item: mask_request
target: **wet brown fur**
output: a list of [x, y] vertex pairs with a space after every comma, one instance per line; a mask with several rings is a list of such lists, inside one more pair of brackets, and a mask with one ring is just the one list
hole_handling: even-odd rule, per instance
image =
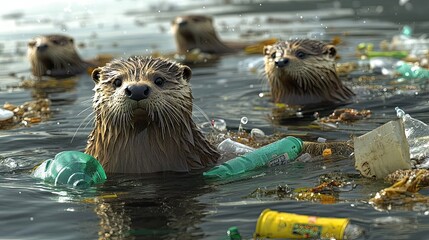
[[[341, 82], [336, 72], [335, 63], [336, 50], [333, 45], [329, 45], [317, 40], [301, 39], [279, 42], [273, 45], [265, 46], [264, 50], [265, 60], [265, 72], [271, 88], [271, 91], [274, 102], [292, 105], [327, 104], [343, 104], [351, 101], [354, 95], [352, 91]], [[275, 64], [282, 59], [288, 59], [288, 63], [281, 67]]]
[[181, 54], [185, 54], [195, 49], [199, 49], [201, 52], [213, 54], [217, 54], [232, 53], [244, 48], [245, 45], [234, 44], [235, 46], [231, 44], [226, 44], [225, 42], [221, 41], [217, 34], [213, 25], [213, 20], [211, 17], [200, 15], [188, 15], [186, 16], [177, 16], [172, 22], [172, 29], [176, 42], [177, 52]]
[[[93, 105], [95, 112], [95, 126], [89, 137], [86, 153], [91, 154], [100, 161], [107, 172], [126, 173], [144, 173], [166, 171], [188, 171], [213, 165], [220, 156], [213, 147], [204, 137], [192, 120], [192, 111], [193, 99], [190, 87], [188, 83], [191, 77], [191, 71], [189, 67], [163, 59], [146, 57], [133, 57], [126, 60], [114, 60], [103, 67], [95, 69], [92, 74], [95, 83]], [[125, 93], [127, 86], [143, 84], [149, 86], [151, 91], [148, 98], [138, 101], [128, 98]], [[153, 82], [158, 78], [162, 78], [164, 83], [161, 87]], [[120, 87], [114, 87], [114, 81], [121, 78], [122, 83]]]
[[37, 77], [46, 76], [59, 77], [57, 78], [73, 76], [84, 72], [91, 64], [82, 60], [78, 54], [74, 44], [73, 38], [64, 35], [54, 34], [46, 35], [36, 37], [28, 42], [28, 46], [27, 55], [31, 64], [33, 75]]

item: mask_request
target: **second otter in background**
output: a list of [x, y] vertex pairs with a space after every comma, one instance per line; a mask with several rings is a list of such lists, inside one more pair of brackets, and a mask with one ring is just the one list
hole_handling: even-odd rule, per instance
[[172, 28], [176, 43], [178, 54], [185, 54], [195, 49], [199, 49], [202, 53], [217, 54], [232, 53], [243, 49], [247, 44], [233, 43], [228, 43], [221, 41], [217, 34], [213, 25], [213, 20], [211, 17], [200, 15], [189, 15], [185, 16], [177, 16], [172, 22]]
[[31, 64], [33, 75], [37, 77], [48, 76], [59, 78], [70, 77], [84, 72], [89, 67], [94, 65], [81, 59], [76, 50], [73, 38], [64, 35], [54, 34], [49, 35], [44, 35], [36, 37], [28, 42], [28, 47], [27, 54]]
[[342, 83], [337, 74], [335, 66], [336, 48], [332, 45], [326, 44], [320, 41], [304, 39], [279, 42], [273, 45], [265, 46], [264, 51], [265, 73], [271, 88], [272, 97], [274, 102], [287, 104], [304, 106], [313, 105], [319, 106], [324, 105], [337, 105], [349, 103], [355, 94], [346, 86]]

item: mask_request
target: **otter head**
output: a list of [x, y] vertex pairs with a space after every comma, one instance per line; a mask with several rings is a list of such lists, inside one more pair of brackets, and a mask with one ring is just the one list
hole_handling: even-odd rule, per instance
[[337, 76], [335, 65], [336, 50], [335, 46], [326, 44], [320, 41], [305, 39], [277, 42], [276, 44], [264, 47], [264, 52], [265, 72], [270, 86], [274, 101], [294, 105], [303, 105], [325, 103], [343, 103], [349, 100], [354, 95], [351, 90], [344, 86]]
[[94, 156], [100, 161], [107, 172], [140, 173], [163, 171], [187, 171], [209, 165], [217, 160], [218, 154], [205, 139], [192, 120], [192, 96], [190, 87], [188, 83], [192, 74], [189, 67], [165, 59], [146, 57], [133, 57], [126, 60], [115, 60], [100, 68], [95, 69], [92, 73], [92, 77], [95, 82], [93, 105], [95, 113], [95, 126], [89, 138], [86, 152]]
[[186, 16], [179, 16], [175, 18], [172, 22], [172, 30], [175, 37], [177, 49], [178, 53], [185, 54], [194, 49], [199, 49], [201, 52], [214, 54], [234, 52], [234, 50], [224, 44], [219, 38], [213, 26], [213, 20], [211, 17], [200, 15], [188, 15]]
[[86, 66], [77, 53], [74, 44], [73, 38], [63, 35], [53, 34], [55, 35], [45, 35], [36, 37], [28, 42], [28, 46], [27, 55], [31, 63], [33, 76], [34, 75], [38, 77], [43, 76], [71, 76], [82, 72], [85, 70]]
[[94, 105], [97, 115], [103, 118], [102, 122], [108, 122], [109, 125], [125, 129], [131, 128], [135, 131], [139, 131], [143, 130], [150, 124], [158, 125], [162, 131], [171, 129], [183, 119], [185, 115], [192, 115], [192, 97], [190, 88], [188, 84], [192, 74], [190, 68], [170, 61], [153, 58], [132, 57], [127, 60], [116, 60], [101, 68], [96, 68], [92, 73], [92, 77], [96, 85], [94, 89], [95, 93], [94, 98]]

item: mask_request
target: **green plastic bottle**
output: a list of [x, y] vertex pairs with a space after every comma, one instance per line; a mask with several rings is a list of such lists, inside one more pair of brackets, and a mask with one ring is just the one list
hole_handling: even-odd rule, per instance
[[86, 188], [92, 185], [102, 183], [107, 179], [105, 172], [100, 163], [93, 156], [77, 151], [64, 151], [57, 154], [54, 159], [50, 159], [46, 160], [34, 170], [32, 174], [34, 177], [42, 179], [47, 182], [52, 183], [56, 186], [61, 185], [67, 185], [76, 188]]
[[302, 149], [303, 143], [301, 139], [295, 137], [289, 136], [253, 151], [229, 160], [224, 163], [213, 168], [203, 173], [203, 176], [209, 178], [217, 178], [222, 179], [231, 176], [235, 176], [260, 167], [267, 166], [273, 166], [285, 164], [289, 161], [294, 159], [298, 156]]

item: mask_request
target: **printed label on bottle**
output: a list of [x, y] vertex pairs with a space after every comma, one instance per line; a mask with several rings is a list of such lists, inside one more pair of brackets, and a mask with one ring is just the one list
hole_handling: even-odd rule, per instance
[[268, 163], [267, 166], [271, 167], [274, 166], [283, 165], [287, 163], [290, 158], [289, 157], [287, 153], [284, 153], [284, 154], [277, 156], [273, 157]]
[[293, 224], [292, 231], [293, 234], [298, 236], [300, 237], [307, 238], [320, 238], [322, 230], [322, 226], [317, 225], [305, 224]]

